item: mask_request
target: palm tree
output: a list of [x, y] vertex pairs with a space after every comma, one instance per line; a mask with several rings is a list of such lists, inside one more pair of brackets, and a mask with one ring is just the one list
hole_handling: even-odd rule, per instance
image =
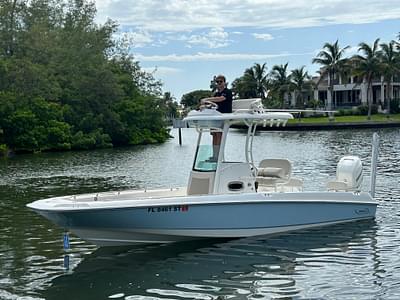
[[392, 88], [391, 88], [393, 77], [395, 74], [399, 72], [400, 66], [400, 62], [399, 53], [396, 52], [394, 48], [395, 46], [395, 41], [391, 41], [390, 43], [386, 44], [385, 43], [381, 44], [381, 51], [379, 52], [379, 56], [386, 84], [386, 92], [387, 110], [390, 114], [390, 103], [393, 97], [392, 92]]
[[247, 97], [245, 98], [259, 97], [265, 100], [265, 96], [267, 89], [268, 83], [266, 69], [266, 63], [262, 64], [255, 63], [253, 67], [247, 68], [244, 72], [243, 76], [239, 78], [234, 80], [232, 84], [234, 92], [239, 95], [240, 98]]
[[380, 76], [382, 68], [379, 59], [379, 38], [373, 43], [372, 47], [365, 43], [360, 43], [358, 51], [361, 51], [363, 55], [356, 55], [354, 58], [355, 66], [354, 71], [355, 75], [362, 77], [367, 83], [367, 92], [368, 114], [368, 121], [371, 117], [372, 103], [372, 79], [376, 76]]
[[395, 41], [396, 45], [398, 50], [400, 50], [399, 48], [400, 48], [400, 31], [397, 36], [397, 38], [399, 41], [399, 42]]
[[270, 76], [272, 80], [271, 85], [272, 89], [277, 92], [279, 96], [279, 100], [281, 101], [281, 108], [283, 108], [284, 104], [284, 94], [289, 91], [290, 87], [290, 77], [287, 73], [288, 62], [284, 65], [274, 65], [271, 72], [270, 71]]
[[303, 96], [303, 92], [311, 89], [310, 76], [309, 76], [307, 71], [304, 71], [305, 66], [301, 66], [303, 67], [292, 70], [290, 77], [291, 79], [291, 84], [293, 89], [295, 93], [296, 105], [298, 107], [303, 106], [304, 102]]
[[[349, 46], [342, 48], [339, 47], [338, 40], [334, 44], [324, 43], [323, 50], [319, 52], [316, 58], [313, 58], [312, 63], [316, 63], [322, 65], [321, 75], [321, 79], [327, 76], [328, 78], [328, 109], [331, 109], [333, 97], [333, 93], [334, 79], [336, 74], [340, 74], [344, 66], [347, 62], [347, 59], [343, 58], [345, 50], [349, 48]], [[334, 101], [335, 107], [336, 105], [336, 101]]]
[[165, 113], [167, 119], [171, 119], [175, 118], [178, 114], [178, 106], [177, 102], [174, 101], [176, 100], [175, 97], [170, 93], [172, 92], [165, 92], [162, 98], [161, 99], [161, 105]]
[[266, 63], [265, 63], [261, 65], [257, 63], [255, 63], [251, 70], [252, 70], [252, 75], [255, 79], [257, 95], [262, 99], [265, 99], [265, 97], [267, 89], [268, 82], [267, 77], [267, 70]]
[[254, 73], [254, 70], [251, 68], [247, 68], [244, 73], [241, 77], [235, 79], [232, 83], [232, 87], [233, 93], [239, 97], [240, 98], [253, 98], [257, 97], [257, 85]]

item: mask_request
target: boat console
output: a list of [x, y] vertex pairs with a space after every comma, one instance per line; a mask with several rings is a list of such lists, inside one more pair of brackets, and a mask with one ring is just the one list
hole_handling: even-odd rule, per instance
[[[242, 193], [253, 193], [257, 192], [258, 184], [263, 185], [265, 178], [258, 180], [262, 173], [268, 169], [281, 167], [282, 175], [276, 182], [283, 183], [288, 183], [290, 178], [291, 168], [290, 162], [283, 160], [283, 165], [275, 166], [265, 165], [263, 169], [258, 171], [254, 163], [252, 151], [253, 140], [256, 128], [258, 124], [273, 126], [278, 126], [285, 123], [294, 117], [289, 113], [283, 112], [264, 112], [260, 99], [244, 99], [233, 101], [233, 113], [221, 113], [217, 111], [215, 105], [203, 107], [198, 111], [192, 111], [185, 119], [189, 127], [195, 127], [199, 134], [193, 167], [189, 177], [188, 188], [188, 195], [221, 194]], [[237, 162], [226, 161], [225, 150], [226, 141], [230, 126], [234, 124], [244, 124], [248, 129], [244, 147], [245, 161]], [[215, 143], [214, 136], [218, 132], [221, 136], [220, 144]]]

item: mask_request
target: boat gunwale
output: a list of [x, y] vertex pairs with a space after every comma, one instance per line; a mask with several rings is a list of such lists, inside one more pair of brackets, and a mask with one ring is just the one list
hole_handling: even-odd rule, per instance
[[[354, 204], [376, 205], [380, 204], [368, 194], [370, 193], [338, 192], [287, 192], [283, 193], [277, 192], [269, 193], [250, 193], [234, 195], [239, 196], [234, 199], [215, 199], [217, 195], [194, 195], [176, 196], [161, 198], [145, 198], [129, 200], [107, 200], [75, 201], [72, 199], [64, 199], [61, 197], [42, 199], [29, 204], [28, 205], [29, 208], [40, 211], [59, 212], [68, 212], [109, 210], [126, 209], [140, 209], [152, 207], [158, 207], [191, 205], [227, 205], [275, 203], [331, 203]], [[334, 197], [330, 199], [320, 199], [319, 195], [327, 195], [346, 196], [346, 198], [339, 199]], [[251, 199], [245, 200], [242, 198], [246, 195], [255, 196], [259, 199]], [[290, 195], [293, 199], [277, 198], [273, 197], [283, 195]], [[192, 198], [197, 196], [211, 198], [199, 200]], [[300, 194], [302, 199], [294, 198]], [[157, 200], [151, 202], [145, 200]], [[368, 197], [368, 200], [362, 200]], [[185, 199], [190, 201], [181, 201]], [[59, 202], [58, 204], [53, 202]], [[40, 205], [34, 205], [35, 203]]]

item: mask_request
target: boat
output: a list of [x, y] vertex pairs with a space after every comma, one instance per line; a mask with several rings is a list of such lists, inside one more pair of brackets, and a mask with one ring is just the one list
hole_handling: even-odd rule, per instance
[[[64, 196], [38, 200], [26, 205], [31, 209], [61, 227], [85, 240], [100, 246], [131, 245], [135, 244], [166, 243], [205, 238], [237, 238], [272, 234], [374, 218], [378, 202], [374, 199], [379, 137], [374, 133], [372, 152], [370, 191], [361, 191], [364, 170], [361, 159], [354, 155], [343, 156], [339, 161], [336, 170], [336, 178], [327, 183], [325, 191], [304, 191], [302, 179], [292, 175], [292, 163], [286, 158], [267, 158], [256, 163], [253, 157], [252, 148], [257, 126], [283, 126], [294, 116], [289, 112], [265, 111], [258, 99], [243, 99], [233, 101], [233, 113], [221, 113], [216, 110], [216, 104], [208, 103], [199, 110], [191, 111], [184, 120], [186, 126], [197, 130], [198, 137], [193, 166], [189, 174], [187, 187], [147, 190], [128, 190]], [[226, 143], [231, 127], [238, 124], [246, 127], [247, 133], [243, 148], [243, 161], [229, 161], [226, 157]], [[220, 144], [213, 141], [216, 135], [220, 136]]]

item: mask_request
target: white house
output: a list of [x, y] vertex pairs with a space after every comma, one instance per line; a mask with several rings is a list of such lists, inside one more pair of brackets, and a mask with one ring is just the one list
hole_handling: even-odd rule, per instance
[[[333, 94], [333, 98], [328, 91], [329, 87], [329, 82], [327, 76], [321, 80], [319, 76], [313, 78], [314, 83], [313, 98], [320, 101], [329, 109], [346, 108], [367, 104], [367, 81], [360, 79], [356, 76], [351, 76], [345, 79], [338, 75], [334, 77]], [[380, 105], [382, 109], [388, 106], [385, 100], [389, 98], [386, 94], [387, 92], [386, 83], [383, 76], [379, 78], [374, 78], [372, 84], [372, 103], [375, 104]], [[400, 74], [399, 74], [393, 78], [389, 92], [393, 99], [400, 99]]]

